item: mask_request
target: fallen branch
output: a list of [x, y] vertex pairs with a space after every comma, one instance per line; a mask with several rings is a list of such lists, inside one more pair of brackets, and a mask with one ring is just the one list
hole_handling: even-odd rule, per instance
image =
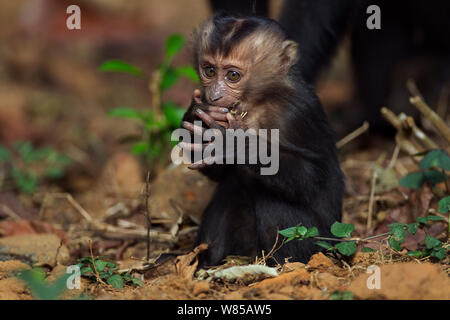
[[[48, 197], [59, 198], [67, 200], [80, 214], [88, 223], [91, 228], [98, 232], [106, 232], [117, 233], [122, 235], [126, 235], [140, 238], [147, 239], [148, 230], [144, 228], [127, 229], [114, 226], [103, 222], [93, 218], [70, 194], [66, 193], [56, 193], [52, 194], [47, 194], [46, 198]], [[177, 237], [173, 236], [169, 233], [160, 232], [151, 230], [149, 234], [152, 239], [162, 242], [176, 243], [178, 241]], [[47, 203], [45, 198], [43, 203]], [[44, 208], [41, 208], [41, 212], [43, 212]]]
[[410, 102], [421, 112], [423, 116], [427, 118], [438, 130], [446, 140], [450, 144], [450, 128], [446, 124], [444, 120], [425, 103], [423, 99], [418, 96], [410, 97]]
[[365, 121], [362, 126], [357, 129], [346, 136], [340, 140], [336, 143], [336, 147], [339, 149], [343, 147], [343, 146], [356, 138], [365, 132], [369, 129], [369, 123], [366, 121]]

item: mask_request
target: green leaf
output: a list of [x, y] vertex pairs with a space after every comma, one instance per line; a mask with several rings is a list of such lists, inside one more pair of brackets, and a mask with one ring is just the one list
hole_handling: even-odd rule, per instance
[[392, 248], [398, 251], [401, 251], [401, 242], [397, 241], [393, 238], [389, 238], [388, 242], [391, 247]]
[[131, 152], [137, 155], [141, 155], [146, 153], [149, 152], [149, 146], [147, 142], [141, 141], [133, 144], [131, 148]]
[[298, 226], [297, 229], [297, 234], [301, 236], [302, 238], [307, 232], [307, 228], [303, 226]]
[[417, 258], [421, 258], [423, 256], [423, 252], [421, 251], [410, 251], [406, 254], [409, 256]]
[[180, 127], [181, 123], [182, 120], [184, 116], [185, 110], [178, 107], [173, 103], [171, 102], [167, 102], [162, 106], [163, 113], [166, 119], [168, 124], [173, 127], [176, 128]]
[[395, 242], [402, 243], [405, 241], [406, 233], [403, 224], [393, 224], [391, 228], [390, 233], [391, 237]]
[[106, 114], [111, 117], [130, 118], [140, 119], [143, 120], [145, 115], [141, 112], [132, 108], [124, 107], [120, 107], [109, 110]]
[[412, 223], [408, 225], [408, 229], [407, 229], [410, 234], [413, 235], [417, 232], [417, 229], [419, 225], [419, 223], [415, 222], [413, 223]]
[[183, 47], [185, 43], [185, 40], [183, 36], [179, 34], [173, 34], [168, 37], [168, 38], [166, 42], [166, 49], [165, 53], [166, 57], [166, 63], [169, 64], [172, 59]]
[[98, 261], [95, 261], [95, 268], [97, 271], [98, 272], [103, 272], [107, 265], [107, 261], [100, 260], [96, 260]]
[[84, 267], [80, 269], [80, 271], [81, 275], [85, 275], [89, 273], [93, 273], [93, 271], [92, 267], [88, 266], [90, 267]]
[[295, 237], [297, 234], [297, 227], [292, 227], [288, 228], [278, 231], [281, 235], [287, 238]]
[[437, 167], [445, 170], [450, 171], [450, 158], [447, 153], [443, 150], [432, 150], [421, 160], [420, 165], [419, 165], [422, 170], [434, 167]]
[[425, 182], [430, 182], [433, 186], [438, 183], [445, 181], [447, 179], [446, 175], [439, 171], [435, 170], [430, 170], [422, 172], [414, 172], [409, 174], [405, 176], [399, 180], [399, 184], [404, 187], [416, 189], [420, 189]]
[[430, 215], [426, 217], [427, 221], [440, 221], [444, 220], [444, 218], [440, 216], [432, 215]]
[[399, 180], [399, 184], [404, 187], [416, 189], [420, 189], [423, 185], [425, 181], [423, 172], [414, 172], [409, 174], [408, 174]]
[[346, 256], [348, 256], [353, 255], [356, 251], [357, 248], [355, 242], [351, 241], [344, 241], [346, 242], [342, 242], [335, 245], [336, 249], [342, 254]]
[[293, 240], [298, 239], [298, 236], [292, 236], [294, 237], [290, 237], [286, 239], [285, 243], [291, 242]]
[[336, 221], [331, 227], [331, 233], [336, 236], [339, 237], [350, 237], [351, 233], [354, 229], [354, 225], [352, 224], [347, 224], [341, 223]]
[[420, 216], [416, 218], [416, 221], [422, 224], [427, 224], [427, 219], [424, 217]]
[[439, 248], [441, 249], [433, 250], [430, 255], [431, 256], [437, 258], [441, 260], [445, 258], [446, 256], [446, 250], [443, 248]]
[[90, 257], [82, 257], [84, 258], [80, 258], [76, 261], [79, 263], [83, 264], [88, 263], [92, 263], [92, 258]]
[[327, 242], [323, 241], [316, 241], [315, 244], [328, 250], [332, 249], [333, 247], [332, 245]]
[[21, 191], [26, 193], [31, 194], [36, 190], [37, 186], [37, 179], [35, 175], [33, 174], [34, 173], [21, 171], [22, 170], [13, 169], [12, 174], [14, 181], [16, 185]]
[[55, 179], [61, 178], [64, 174], [64, 172], [62, 168], [55, 167], [53, 168], [49, 168], [46, 172], [45, 174], [48, 178]]
[[450, 196], [447, 196], [439, 201], [438, 205], [439, 207], [438, 211], [441, 213], [446, 213], [450, 211]]
[[35, 159], [34, 155], [33, 154], [34, 151], [31, 143], [29, 142], [16, 142], [15, 145], [16, 150], [18, 151], [23, 161], [27, 163], [33, 162]]
[[132, 277], [131, 280], [132, 283], [138, 286], [143, 287], [143, 283], [141, 279], [134, 277]]
[[0, 162], [2, 161], [6, 161], [10, 160], [10, 153], [8, 149], [0, 145]]
[[132, 108], [122, 107], [118, 107], [120, 108], [115, 108], [108, 111], [107, 115], [110, 117], [125, 118], [139, 119], [143, 120], [144, 119], [144, 115], [139, 111]]
[[430, 182], [433, 187], [438, 183], [439, 183], [443, 182], [447, 180], [447, 177], [443, 172], [435, 170], [429, 170], [424, 173], [424, 177], [425, 181]]
[[377, 251], [373, 249], [368, 247], [363, 247], [361, 250], [361, 252], [368, 253], [372, 252], [376, 252]]
[[336, 291], [332, 293], [329, 298], [331, 300], [353, 300], [354, 298], [354, 294], [350, 291], [345, 291], [339, 292], [341, 291]]
[[45, 278], [45, 274], [40, 270], [33, 269], [31, 270], [26, 270], [20, 271], [17, 275], [18, 278], [25, 282], [30, 289], [34, 297], [38, 299], [47, 300], [53, 300], [58, 299], [63, 292], [67, 288], [66, 285], [69, 274], [65, 274], [59, 278], [53, 283], [46, 283]]
[[129, 63], [120, 60], [112, 59], [114, 60], [109, 60], [103, 63], [99, 68], [100, 71], [107, 72], [118, 72], [125, 73], [137, 76], [142, 78], [146, 78], [146, 74], [141, 70], [137, 67]]
[[161, 80], [160, 85], [160, 91], [164, 91], [175, 85], [179, 78], [178, 74], [174, 69], [170, 68], [163, 68]]
[[442, 245], [442, 242], [437, 239], [434, 238], [430, 236], [426, 235], [425, 238], [425, 244], [427, 249], [430, 249], [438, 247]]
[[188, 78], [196, 83], [200, 83], [198, 82], [200, 81], [196, 71], [193, 67], [189, 66], [183, 66], [175, 69], [176, 73], [179, 75], [181, 75]]
[[107, 279], [107, 283], [109, 284], [114, 288], [118, 289], [122, 289], [124, 285], [124, 281], [121, 275], [117, 274], [113, 275]]
[[316, 227], [312, 227], [310, 228], [309, 228], [304, 236], [304, 238], [308, 238], [318, 236], [319, 234], [318, 229]]

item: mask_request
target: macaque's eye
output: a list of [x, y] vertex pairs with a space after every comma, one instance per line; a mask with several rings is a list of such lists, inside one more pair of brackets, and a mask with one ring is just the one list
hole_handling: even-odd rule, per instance
[[216, 73], [214, 67], [207, 67], [203, 69], [205, 75], [209, 78], [210, 78], [214, 77]]
[[232, 82], [236, 82], [240, 80], [241, 76], [237, 71], [229, 71], [227, 74], [227, 78]]

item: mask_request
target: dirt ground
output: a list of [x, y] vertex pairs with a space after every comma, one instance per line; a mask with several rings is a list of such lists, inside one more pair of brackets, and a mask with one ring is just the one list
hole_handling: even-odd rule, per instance
[[[83, 7], [83, 28], [81, 32], [70, 32], [59, 26], [65, 22], [65, 9], [70, 1], [50, 0], [21, 0], [0, 2], [0, 146], [11, 147], [18, 141], [30, 141], [37, 146], [49, 146], [70, 157], [71, 163], [61, 179], [42, 181], [31, 195], [2, 182], [7, 170], [0, 166], [0, 299], [33, 299], [32, 289], [17, 277], [17, 272], [37, 267], [44, 271], [47, 283], [57, 280], [80, 258], [97, 257], [115, 263], [121, 272], [127, 272], [143, 282], [141, 286], [128, 283], [121, 289], [114, 289], [109, 283], [81, 277], [81, 289], [67, 290], [59, 298], [72, 300], [81, 296], [91, 299], [306, 299], [322, 300], [342, 298], [347, 291], [356, 299], [450, 299], [450, 260], [447, 250], [445, 259], [415, 258], [407, 255], [408, 250], [420, 250], [426, 235], [439, 239], [448, 250], [448, 222], [435, 222], [426, 232], [420, 230], [413, 236], [408, 234], [400, 252], [387, 249], [388, 235], [366, 243], [376, 252], [364, 253], [359, 250], [353, 257], [344, 258], [318, 253], [307, 264], [288, 262], [259, 274], [247, 273], [232, 279], [209, 276], [207, 271], [197, 270], [197, 255], [203, 248], [192, 249], [201, 216], [214, 190], [214, 183], [186, 167], [170, 165], [167, 153], [150, 164], [129, 152], [130, 146], [122, 138], [138, 133], [137, 123], [105, 116], [112, 107], [127, 106], [146, 111], [151, 101], [147, 83], [119, 74], [106, 74], [98, 71], [99, 64], [109, 59], [123, 59], [151, 72], [162, 61], [166, 37], [175, 32], [189, 38], [192, 31], [210, 12], [205, 1], [192, 1], [187, 7], [184, 0], [138, 2], [114, 0], [79, 1]], [[412, 223], [419, 217], [437, 214], [438, 202], [446, 188], [445, 183], [413, 190], [398, 185], [398, 179], [417, 169], [417, 162], [401, 148], [395, 148], [409, 138], [403, 136], [379, 137], [368, 129], [339, 148], [339, 159], [346, 177], [343, 222], [355, 225], [354, 238], [364, 238], [389, 232], [388, 225], [395, 222]], [[345, 40], [329, 70], [322, 75], [317, 86], [318, 94], [340, 140], [363, 124], [356, 115], [355, 93], [347, 44]], [[195, 84], [182, 79], [162, 97], [184, 107], [189, 104]], [[264, 259], [250, 261], [243, 257], [230, 257], [218, 270], [251, 264], [264, 265]], [[371, 275], [366, 269], [373, 265], [379, 266], [380, 289], [368, 289]], [[428, 135], [448, 152], [448, 146], [425, 118], [423, 125]], [[174, 60], [176, 66], [190, 64], [189, 44]], [[147, 215], [151, 218], [150, 243], [147, 236]], [[279, 9], [279, 2], [272, 1], [272, 17]], [[444, 108], [443, 119], [449, 124], [448, 108]], [[180, 15], [179, 7], [185, 7], [188, 14]], [[374, 184], [374, 171], [379, 177]]]

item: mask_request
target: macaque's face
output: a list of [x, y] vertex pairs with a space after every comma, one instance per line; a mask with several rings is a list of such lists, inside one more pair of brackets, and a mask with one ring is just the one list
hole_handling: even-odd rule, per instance
[[237, 104], [240, 100], [246, 80], [246, 76], [247, 70], [242, 63], [237, 62], [236, 60], [218, 57], [204, 56], [202, 60], [199, 61], [199, 72], [202, 84], [204, 88], [206, 102], [211, 105], [213, 105], [230, 108]]

